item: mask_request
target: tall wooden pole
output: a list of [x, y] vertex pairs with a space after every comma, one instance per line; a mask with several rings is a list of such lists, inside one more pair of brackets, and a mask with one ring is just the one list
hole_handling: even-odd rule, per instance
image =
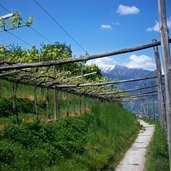
[[[155, 109], [155, 95], [152, 95], [152, 104], [153, 116], [153, 120], [156, 120], [156, 117], [155, 112], [156, 114]], [[155, 91], [153, 87], [153, 82], [151, 82], [151, 90], [152, 92]]]
[[58, 104], [57, 99], [57, 95], [58, 93], [56, 88], [55, 86], [54, 93], [54, 120], [58, 119], [57, 118], [57, 102]]
[[80, 116], [82, 113], [82, 95], [80, 95], [80, 107], [79, 105], [80, 109]]
[[[57, 90], [55, 86], [54, 93], [54, 120], [56, 120], [57, 116]], [[56, 77], [56, 66], [53, 67], [54, 73], [54, 77]]]
[[160, 32], [161, 40], [162, 56], [163, 64], [165, 79], [166, 100], [166, 108], [167, 126], [168, 143], [169, 149], [169, 153], [170, 167], [170, 171], [171, 171], [171, 72], [170, 67], [171, 65], [170, 54], [169, 44], [168, 31], [166, 16], [166, 13], [165, 0], [158, 0], [159, 18]]
[[145, 82], [144, 87], [146, 87], [146, 95], [147, 93], [146, 98], [146, 118], [149, 118], [149, 102], [148, 89], [146, 84]]
[[59, 91], [57, 89], [57, 97], [56, 95], [57, 101], [57, 117], [60, 118], [60, 111], [59, 98], [58, 99], [59, 95], [58, 97]]
[[[162, 78], [161, 65], [159, 53], [158, 48], [156, 45], [154, 48], [153, 46], [154, 53], [156, 64], [156, 72], [157, 76], [156, 80], [158, 87], [157, 86], [158, 102], [158, 106], [159, 120], [162, 127], [166, 129], [166, 114], [164, 106], [163, 92], [162, 89]], [[158, 41], [154, 39], [153, 41], [152, 39], [152, 42], [156, 42]]]
[[36, 117], [37, 121], [39, 119], [38, 112], [38, 107], [37, 100], [37, 96], [36, 89], [37, 91], [37, 86], [35, 86], [34, 89], [34, 99], [35, 107]]
[[2, 98], [2, 80], [0, 78], [0, 98]]
[[13, 83], [13, 111], [15, 115], [16, 113], [16, 123], [18, 126], [19, 122], [19, 117], [18, 113], [16, 109], [16, 98], [18, 85], [18, 81], [14, 82]]
[[48, 92], [49, 94], [49, 90], [50, 89], [46, 88], [46, 101], [47, 115], [47, 119], [50, 120], [51, 119], [50, 116], [50, 111], [49, 100], [49, 96]]
[[[144, 106], [143, 99], [142, 97], [141, 102], [141, 106], [143, 117], [147, 118], [145, 117], [147, 117], [147, 113]], [[142, 91], [140, 88], [140, 93], [142, 93]], [[141, 88], [141, 86], [139, 87]]]

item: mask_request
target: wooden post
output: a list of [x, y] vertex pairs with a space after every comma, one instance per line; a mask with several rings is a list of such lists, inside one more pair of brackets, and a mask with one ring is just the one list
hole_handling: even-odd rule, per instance
[[142, 107], [143, 113], [145, 118], [147, 118], [147, 114], [143, 103], [142, 102]]
[[56, 99], [57, 105], [57, 115], [60, 119], [60, 111], [59, 98], [58, 97], [59, 91], [57, 91], [57, 97], [56, 95], [57, 101]]
[[[149, 100], [148, 93], [148, 89], [146, 88], [146, 94], [147, 92], [146, 99], [146, 118], [149, 118]], [[144, 87], [148, 87], [147, 86], [146, 83], [145, 82]]]
[[[155, 98], [154, 100], [155, 95], [152, 95], [152, 106], [153, 116], [153, 120], [156, 120], [155, 117], [156, 119], [155, 115], [156, 111], [155, 113]], [[151, 82], [151, 92], [155, 91], [153, 89], [153, 82]]]
[[80, 116], [82, 112], [82, 96], [80, 96]]
[[59, 105], [58, 98], [58, 90], [57, 90], [55, 85], [54, 95], [55, 93], [54, 104], [54, 120], [58, 119], [56, 118], [59, 117], [60, 117]]
[[84, 113], [86, 113], [86, 107], [87, 109], [86, 100], [86, 96], [84, 96]]
[[54, 93], [54, 120], [56, 120], [57, 116], [57, 102], [58, 104], [57, 99], [57, 90], [55, 86]]
[[[156, 72], [157, 76], [156, 80], [158, 87], [157, 86], [158, 102], [158, 106], [159, 120], [162, 127], [166, 129], [166, 112], [164, 106], [163, 92], [162, 89], [162, 78], [161, 65], [159, 53], [158, 48], [156, 45], [155, 47], [153, 47], [155, 57], [156, 65], [156, 70], [157, 74]], [[153, 40], [151, 41], [153, 42], [157, 42], [157, 40], [155, 39]]]
[[16, 115], [16, 124], [19, 124], [19, 116], [17, 111], [16, 110], [16, 96], [18, 85], [18, 81], [14, 82], [13, 83], [13, 111]]
[[[77, 114], [76, 105], [76, 101], [77, 100], [73, 101], [73, 109], [75, 116]], [[76, 98], [74, 94], [73, 96], [76, 100], [77, 96]]]
[[36, 118], [38, 121], [38, 107], [37, 100], [37, 96], [36, 89], [37, 91], [37, 86], [35, 86], [34, 89], [34, 100], [35, 106]]
[[[57, 114], [57, 90], [55, 86], [54, 93], [54, 120], [56, 120]], [[53, 67], [54, 73], [54, 77], [56, 77], [56, 66]]]
[[2, 80], [0, 78], [0, 98], [2, 98]]
[[82, 100], [82, 113], [85, 113], [85, 100], [84, 95], [81, 96]]
[[[141, 108], [143, 116], [146, 117], [146, 112], [143, 102], [143, 98], [141, 98]], [[141, 85], [140, 88], [140, 95], [142, 93], [141, 89]]]
[[70, 105], [69, 98], [67, 95], [67, 117], [69, 117], [69, 109]]
[[[154, 97], [153, 99], [152, 97], [152, 102], [153, 114], [153, 119], [154, 121], [156, 117], [155, 116], [155, 108]], [[153, 95], [151, 96], [153, 97]]]
[[48, 94], [49, 90], [50, 89], [46, 88], [46, 103], [47, 113], [47, 117], [49, 121], [50, 119], [50, 112], [49, 99], [49, 95]]
[[169, 41], [168, 36], [168, 30], [166, 17], [166, 13], [165, 0], [158, 0], [159, 15], [159, 19], [160, 31], [161, 40], [162, 56], [163, 64], [165, 79], [166, 100], [166, 107], [167, 125], [168, 145], [169, 149], [170, 169], [170, 171], [171, 171], [171, 72], [170, 68], [171, 64], [170, 55]]

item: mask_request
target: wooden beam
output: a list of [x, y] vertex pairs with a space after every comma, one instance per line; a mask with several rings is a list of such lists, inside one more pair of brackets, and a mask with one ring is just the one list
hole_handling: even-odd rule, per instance
[[170, 53], [169, 42], [168, 35], [169, 37], [168, 30], [166, 16], [166, 5], [165, 0], [158, 0], [159, 17], [160, 35], [161, 39], [162, 57], [164, 71], [165, 79], [166, 100], [166, 107], [167, 125], [167, 133], [168, 139], [167, 137], [168, 142], [169, 152], [170, 170], [171, 171], [171, 73], [170, 66], [171, 66]]
[[148, 88], [153, 88], [158, 86], [156, 85], [152, 85], [154, 86], [150, 86], [138, 88], [125, 90], [121, 90], [117, 92], [116, 91], [114, 92], [107, 92], [97, 93], [100, 95], [107, 95], [114, 94], [112, 95], [116, 94], [123, 93], [136, 91], [141, 90]]
[[14, 14], [16, 13], [10, 13], [3, 16], [0, 16], [0, 20], [5, 20], [10, 18], [16, 15]]
[[150, 92], [136, 94], [134, 95], [129, 96], [131, 95], [124, 96], [126, 95], [114, 96], [111, 97], [118, 98], [123, 98], [136, 97], [140, 97], [144, 96], [144, 97], [148, 95], [149, 96], [152, 94], [158, 92], [156, 91], [148, 91]]
[[145, 77], [134, 79], [123, 80], [115, 81], [104, 82], [96, 83], [87, 83], [83, 84], [71, 85], [56, 85], [57, 88], [63, 88], [67, 87], [65, 88], [69, 87], [67, 88], [81, 87], [96, 86], [100, 86], [114, 84], [127, 83], [136, 81], [140, 81], [149, 79], [153, 79], [157, 77], [155, 76], [151, 76], [149, 77]]
[[148, 96], [152, 96], [157, 95], [157, 92], [156, 91], [153, 91], [151, 92], [139, 94], [132, 96], [119, 96], [115, 97], [115, 96], [111, 98], [114, 99], [130, 99], [130, 102], [132, 98], [142, 98], [143, 96], [144, 100], [148, 94]]
[[97, 74], [97, 72], [92, 72], [90, 73], [85, 74], [78, 76], [73, 77], [70, 79], [76, 79], [88, 76]]
[[[149, 48], [153, 48], [152, 47], [161, 45], [161, 42], [157, 41], [159, 42], [153, 42], [148, 44], [142, 45], [136, 47], [121, 49], [122, 50], [117, 50], [109, 52], [87, 56], [86, 56], [79, 58], [72, 58], [72, 57], [68, 59], [62, 60], [56, 60], [40, 62], [33, 63], [17, 64], [16, 64], [12, 66], [6, 66], [0, 67], [0, 71], [2, 71], [14, 69], [30, 68], [39, 67], [48, 66], [59, 65], [68, 63], [81, 62], [90, 60], [94, 59], [103, 58], [105, 57], [117, 55], [126, 53], [131, 52], [137, 51]], [[169, 42], [171, 42], [171, 39], [169, 39]]]
[[[163, 92], [162, 89], [162, 78], [161, 65], [159, 51], [157, 46], [155, 46], [154, 48], [153, 46], [154, 53], [156, 64], [156, 70], [157, 74], [156, 72], [157, 76], [156, 81], [158, 85], [157, 89], [158, 95], [158, 105], [159, 119], [161, 126], [166, 129], [166, 112], [164, 106]], [[158, 41], [154, 39], [155, 40], [151, 40], [154, 42]]]

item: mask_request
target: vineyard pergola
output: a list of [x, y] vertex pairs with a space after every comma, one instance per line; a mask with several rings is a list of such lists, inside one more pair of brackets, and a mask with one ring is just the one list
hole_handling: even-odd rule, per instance
[[[103, 100], [110, 101], [117, 103], [121, 103], [123, 101], [128, 101], [142, 99], [142, 98], [157, 95], [158, 97], [159, 119], [161, 124], [165, 129], [167, 133], [168, 137], [169, 150], [170, 160], [171, 165], [171, 99], [170, 95], [171, 91], [171, 72], [170, 57], [169, 44], [171, 41], [168, 37], [166, 18], [165, 11], [165, 0], [159, 0], [159, 15], [160, 21], [161, 41], [153, 40], [151, 43], [135, 47], [112, 51], [94, 55], [89, 55], [78, 58], [73, 58], [47, 61], [31, 63], [16, 63], [9, 61], [2, 61], [0, 64], [0, 78], [8, 81], [13, 82], [13, 110], [16, 111], [16, 96], [18, 84], [24, 84], [34, 86], [34, 93], [35, 107], [37, 104], [37, 96], [36, 91], [38, 87], [42, 87], [46, 89], [46, 97], [47, 115], [49, 119], [50, 117], [48, 90], [53, 89], [56, 91], [55, 96], [57, 96], [57, 92], [60, 91], [66, 92], [74, 94], [81, 96], [86, 96]], [[87, 74], [74, 75], [69, 71], [65, 71], [58, 73], [54, 73], [54, 66], [56, 67], [79, 62], [85, 62], [94, 59], [102, 58], [110, 56], [115, 57], [113, 56], [117, 55], [141, 50], [150, 48], [153, 48], [156, 62], [156, 75], [150, 77], [140, 78], [125, 80], [116, 80], [112, 81], [106, 80], [92, 81], [85, 78], [98, 73], [94, 72], [86, 73]], [[151, 79], [156, 80], [156, 84], [152, 86], [148, 85], [140, 88], [130, 89], [122, 91], [115, 88], [111, 89], [107, 86], [112, 85], [112, 87], [116, 84], [120, 84], [144, 80], [148, 80]], [[162, 56], [165, 80], [166, 100], [164, 98], [162, 84], [162, 79], [160, 59], [158, 48], [161, 45], [162, 51]], [[131, 92], [133, 91], [137, 92], [143, 89], [147, 89], [146, 93], [137, 93], [133, 95], [128, 96], [127, 92]], [[157, 89], [149, 92], [148, 88], [155, 88]], [[54, 103], [57, 109], [58, 102], [56, 100]], [[164, 101], [166, 101], [166, 109], [164, 106]]]
[[[162, 84], [161, 78], [158, 77], [161, 76], [161, 70], [159, 65], [158, 71], [159, 70], [158, 74], [153, 76], [133, 79], [123, 80], [106, 80], [92, 81], [85, 78], [95, 74], [96, 76], [97, 72], [92, 72], [75, 76], [69, 71], [58, 72], [54, 74], [54, 66], [56, 67], [62, 65], [76, 63], [109, 56], [112, 56], [129, 52], [137, 51], [153, 47], [156, 48], [161, 44], [158, 40], [148, 44], [131, 48], [128, 48], [110, 52], [95, 55], [80, 57], [82, 58], [71, 58], [63, 60], [57, 60], [40, 62], [24, 64], [20, 63], [14, 63], [9, 61], [7, 62], [4, 61], [0, 63], [0, 77], [13, 83], [13, 110], [15, 110], [15, 105], [17, 88], [19, 83], [34, 86], [34, 92], [35, 106], [37, 98], [36, 89], [39, 87], [46, 88], [46, 104], [48, 109], [49, 108], [48, 100], [49, 99], [48, 94], [48, 89], [56, 89], [56, 97], [58, 91], [68, 92], [74, 94], [81, 96], [86, 96], [103, 100], [112, 101], [118, 103], [125, 101], [138, 100], [148, 96], [152, 96], [156, 95], [158, 90], [162, 88], [160, 85]], [[112, 87], [117, 84], [121, 84], [138, 81], [147, 80], [151, 80], [157, 79], [157, 83], [154, 85], [131, 89], [126, 90], [122, 91], [115, 88], [110, 89], [108, 86], [112, 85]], [[156, 58], [160, 62], [158, 50], [154, 49]], [[145, 93], [139, 93], [139, 91], [144, 89], [148, 90]], [[138, 92], [133, 95], [128, 95], [129, 92]], [[157, 90], [151, 91], [148, 89], [153, 88], [157, 88]], [[56, 109], [58, 104], [56, 100], [54, 103]], [[47, 116], [50, 116], [49, 109], [48, 110]], [[164, 118], [162, 122], [164, 126]], [[168, 41], [171, 42], [171, 39]]]

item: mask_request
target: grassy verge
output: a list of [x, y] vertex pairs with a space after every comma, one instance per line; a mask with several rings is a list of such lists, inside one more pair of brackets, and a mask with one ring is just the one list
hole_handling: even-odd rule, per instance
[[135, 117], [119, 106], [107, 103], [94, 103], [92, 106], [94, 114], [87, 114], [76, 117], [72, 117], [60, 120], [56, 122], [52, 123], [35, 122], [29, 123], [24, 123], [20, 126], [10, 125], [2, 130], [0, 136], [0, 170], [18, 170], [16, 171], [25, 170], [61, 170], [59, 171], [68, 170], [80, 171], [89, 170], [112, 170], [118, 163], [134, 140], [138, 132], [139, 128]]
[[[92, 110], [92, 114], [88, 114], [80, 116], [61, 119], [53, 123], [31, 122], [32, 123], [24, 122], [18, 127], [12, 124], [14, 119], [11, 115], [6, 118], [1, 118], [10, 122], [7, 128], [4, 124], [1, 132], [0, 143], [0, 170], [46, 170], [63, 171], [67, 170], [74, 171], [82, 171], [87, 170], [91, 171], [100, 170], [113, 170], [122, 158], [127, 150], [135, 139], [139, 131], [139, 127], [135, 117], [130, 113], [119, 106], [112, 103], [108, 103], [96, 102], [91, 99], [87, 99], [86, 103], [89, 105]], [[70, 113], [80, 111], [80, 97], [60, 92], [58, 97], [61, 110], [61, 116], [65, 116], [68, 111]], [[34, 87], [19, 85], [17, 97], [22, 98], [27, 98], [32, 100], [33, 88]], [[3, 97], [7, 98], [11, 97], [11, 84], [5, 81], [5, 87], [9, 87], [4, 91]], [[53, 91], [49, 90], [50, 98], [51, 114], [53, 110]], [[38, 100], [43, 99], [44, 97], [44, 90], [42, 91], [38, 88]], [[4, 123], [3, 119], [0, 123]], [[27, 115], [28, 117], [34, 114]], [[28, 120], [26, 117], [24, 120]]]
[[113, 170], [117, 165], [124, 155], [127, 150], [135, 139], [139, 130], [137, 122], [134, 116], [130, 113], [119, 106], [112, 104], [99, 103], [101, 104], [97, 103], [93, 105], [94, 121], [89, 127], [87, 138], [87, 143], [84, 148], [85, 150], [82, 155], [75, 155], [70, 159], [63, 162], [55, 166], [45, 169], [48, 171], [63, 171], [67, 170], [74, 171], [85, 171], [108, 170]]
[[154, 125], [155, 123], [155, 131], [151, 141], [149, 145], [148, 150], [146, 154], [146, 158], [145, 171], [169, 171], [169, 160], [168, 149], [166, 137], [164, 133], [164, 131], [161, 127], [159, 123], [153, 122]]

